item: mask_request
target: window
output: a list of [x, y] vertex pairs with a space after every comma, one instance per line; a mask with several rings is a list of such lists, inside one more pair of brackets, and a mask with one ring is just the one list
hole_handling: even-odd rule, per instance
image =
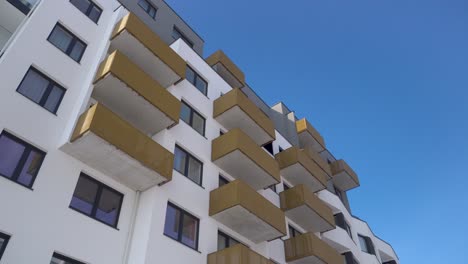
[[290, 188], [287, 184], [283, 182], [283, 190], [285, 191], [290, 189]]
[[0, 261], [2, 257], [7, 245], [10, 238], [11, 237], [5, 234], [1, 233], [0, 234]]
[[33, 67], [30, 67], [17, 89], [17, 92], [36, 103], [55, 115], [57, 111], [65, 93], [65, 89]]
[[397, 264], [397, 262], [393, 260], [385, 262], [382, 264]]
[[84, 14], [94, 22], [97, 23], [101, 15], [102, 11], [103, 10], [96, 5], [96, 4], [89, 0], [70, 0], [70, 2]]
[[192, 48], [193, 48], [194, 45], [192, 41], [191, 41], [182, 33], [181, 32], [178, 28], [174, 26], [173, 29], [172, 36], [174, 40], [182, 39], [186, 44]]
[[279, 146], [279, 152], [277, 153], [283, 152], [285, 150], [283, 148]]
[[351, 228], [347, 222], [346, 221], [343, 214], [341, 213], [337, 213], [339, 214], [334, 215], [336, 225], [340, 227], [346, 231], [351, 238], [352, 238], [352, 235]]
[[198, 113], [191, 107], [186, 103], [182, 100], [181, 113], [180, 119], [181, 119], [190, 126], [203, 136], [204, 136], [205, 130], [205, 118], [203, 117]]
[[174, 158], [174, 169], [188, 178], [197, 184], [201, 186], [202, 184], [202, 179], [203, 163], [176, 145], [175, 149]]
[[263, 147], [264, 149], [268, 151], [268, 153], [271, 153], [269, 154], [274, 155], [273, 148], [273, 143], [272, 142], [265, 144]]
[[358, 234], [359, 241], [361, 248], [362, 251], [370, 254], [374, 254], [375, 256], [375, 252], [373, 244], [370, 238], [362, 235]]
[[272, 184], [274, 185], [270, 185], [269, 187], [266, 187], [276, 193], [276, 184]]
[[342, 202], [343, 200], [343, 195], [341, 190], [339, 189], [334, 185], [334, 187], [333, 185], [335, 193]]
[[228, 248], [235, 245], [240, 243], [240, 242], [226, 234], [220, 231], [218, 231], [218, 251], [223, 249]]
[[20, 11], [24, 14], [27, 15], [34, 5], [36, 1], [32, 0], [7, 0], [8, 2], [14, 6]]
[[355, 259], [352, 253], [351, 252], [347, 252], [343, 254], [341, 255], [343, 255], [345, 260], [345, 264], [358, 264], [358, 263]]
[[298, 236], [302, 234], [301, 232], [300, 232], [296, 229], [290, 225], [288, 225], [289, 235], [290, 238]]
[[207, 89], [208, 85], [206, 81], [197, 73], [191, 68], [192, 67], [187, 66], [186, 73], [186, 79], [192, 84], [201, 92], [205, 95], [207, 95]]
[[56, 253], [54, 253], [50, 262], [50, 264], [84, 264], [84, 263], [77, 261], [68, 257], [66, 257], [60, 254]]
[[170, 237], [191, 248], [197, 250], [198, 248], [199, 219], [190, 214], [171, 203], [168, 203], [166, 213], [164, 232], [166, 236]]
[[224, 176], [219, 175], [219, 187], [221, 187], [230, 183], [229, 182], [226, 178], [222, 177]]
[[74, 192], [70, 205], [71, 208], [92, 218], [103, 223], [113, 227], [117, 227], [119, 216], [124, 195], [85, 174], [81, 173]]
[[224, 135], [226, 132], [221, 129], [220, 130], [220, 136]]
[[68, 30], [58, 23], [57, 23], [48, 38], [48, 41], [66, 54], [71, 58], [77, 62], [80, 62], [83, 55], [87, 46], [86, 44]]
[[31, 188], [42, 164], [46, 153], [42, 151], [18, 138], [4, 131], [0, 135], [0, 175], [17, 183], [26, 187]]
[[145, 0], [139, 0], [138, 4], [154, 21], [156, 17], [156, 12], [157, 10], [149, 1]]

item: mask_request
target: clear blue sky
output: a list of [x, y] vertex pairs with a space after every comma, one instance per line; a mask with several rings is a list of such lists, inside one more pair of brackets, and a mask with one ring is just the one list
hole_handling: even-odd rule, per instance
[[269, 105], [283, 100], [300, 117], [307, 117], [325, 138], [327, 146], [337, 158], [344, 158], [358, 172], [362, 186], [349, 192], [353, 213], [368, 222], [375, 233], [393, 245], [403, 264], [450, 264], [467, 263], [468, 229], [468, 65], [468, 0], [307, 0], [284, 1], [272, 0], [243, 0], [231, 1], [209, 0], [188, 1], [166, 0], [206, 41], [205, 56], [221, 47], [246, 74], [247, 81]]

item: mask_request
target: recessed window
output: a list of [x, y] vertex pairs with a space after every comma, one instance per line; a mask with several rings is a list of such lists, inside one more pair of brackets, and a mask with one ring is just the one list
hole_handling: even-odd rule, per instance
[[273, 148], [273, 142], [269, 142], [271, 143], [268, 143], [264, 145], [263, 146], [263, 147], [266, 151], [272, 155], [274, 155]]
[[333, 185], [335, 193], [342, 202], [343, 200], [343, 194], [341, 190], [339, 189], [334, 185], [334, 187]]
[[296, 229], [290, 225], [288, 225], [289, 235], [290, 238], [298, 236], [302, 234], [301, 232], [300, 232]]
[[203, 163], [181, 148], [177, 144], [175, 148], [174, 159], [174, 169], [188, 178], [197, 184], [201, 186], [202, 184], [202, 179]]
[[1, 233], [0, 234], [0, 261], [2, 258], [3, 254], [5, 251], [7, 245], [10, 238], [11, 237], [5, 234]]
[[139, 0], [138, 4], [151, 18], [155, 20], [156, 16], [156, 12], [157, 10], [149, 1], [145, 0]]
[[362, 251], [367, 253], [370, 254], [374, 254], [375, 256], [375, 252], [373, 244], [370, 238], [370, 237], [365, 236], [358, 234], [359, 241], [360, 245]]
[[33, 67], [30, 67], [19, 86], [17, 89], [17, 92], [36, 103], [50, 112], [56, 114], [57, 111], [65, 93], [65, 89]]
[[50, 264], [84, 264], [84, 263], [70, 258], [57, 253], [54, 253], [50, 262]]
[[240, 242], [226, 234], [220, 231], [218, 231], [218, 251], [223, 249], [228, 248], [235, 245], [240, 243]]
[[283, 152], [285, 150], [283, 148], [279, 146], [279, 150], [278, 153]]
[[225, 185], [229, 184], [229, 182], [226, 178], [221, 175], [219, 175], [219, 187], [221, 187]]
[[345, 219], [343, 213], [339, 213], [335, 215], [334, 216], [336, 225], [340, 227], [346, 231], [351, 238], [352, 238], [352, 235], [351, 228]]
[[191, 41], [182, 33], [181, 32], [178, 28], [174, 26], [173, 29], [172, 36], [174, 40], [182, 39], [186, 44], [192, 48], [193, 48], [194, 45], [192, 41]]
[[27, 15], [34, 5], [37, 0], [7, 0], [8, 2], [14, 6], [20, 11], [24, 14]]
[[48, 41], [71, 58], [77, 62], [80, 62], [83, 55], [87, 46], [87, 45], [72, 33], [68, 30], [64, 28], [61, 24], [57, 23], [48, 38]]
[[0, 135], [0, 175], [6, 178], [26, 187], [31, 188], [42, 164], [46, 153], [42, 151], [9, 133], [3, 131]]
[[205, 129], [205, 118], [203, 117], [191, 107], [186, 103], [183, 100], [182, 103], [180, 118], [194, 129], [200, 134], [204, 137]]
[[70, 0], [70, 2], [84, 14], [94, 22], [97, 23], [101, 15], [102, 11], [102, 9], [98, 7], [95, 3], [89, 0]]
[[103, 223], [113, 227], [117, 227], [119, 216], [124, 195], [85, 174], [81, 173], [69, 207], [88, 216]]
[[358, 264], [358, 263], [351, 252], [347, 252], [343, 254], [341, 255], [343, 255], [345, 260], [345, 264]]
[[171, 203], [168, 203], [166, 213], [165, 225], [164, 230], [164, 234], [189, 247], [196, 250], [198, 249], [199, 219], [195, 217], [189, 213], [176, 206]]
[[290, 188], [287, 184], [283, 182], [283, 190], [285, 191], [290, 189]]
[[276, 193], [277, 192], [276, 185], [277, 184], [272, 184], [274, 185], [270, 185], [269, 187], [266, 187]]
[[206, 81], [197, 73], [191, 68], [192, 67], [187, 66], [186, 73], [186, 79], [192, 84], [201, 92], [205, 95], [207, 95], [207, 89], [208, 85]]

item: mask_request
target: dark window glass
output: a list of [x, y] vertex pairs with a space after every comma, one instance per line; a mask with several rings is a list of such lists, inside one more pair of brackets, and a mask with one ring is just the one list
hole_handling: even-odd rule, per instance
[[202, 181], [203, 163], [176, 145], [174, 155], [174, 169], [190, 179], [197, 184], [201, 186], [202, 185]]
[[290, 189], [290, 187], [286, 184], [283, 182], [283, 190], [285, 191]]
[[2, 257], [4, 252], [5, 252], [6, 247], [10, 238], [11, 237], [5, 234], [1, 233], [0, 234], [0, 261]]
[[219, 187], [221, 187], [227, 184], [229, 184], [229, 181], [225, 178], [223, 176], [219, 175]]
[[146, 0], [139, 0], [138, 4], [151, 18], [155, 19], [156, 17], [156, 13], [157, 9], [151, 4]]
[[344, 257], [345, 262], [343, 263], [348, 264], [358, 264], [358, 263], [355, 259], [352, 253], [351, 252], [347, 252], [341, 255], [345, 256]]
[[44, 108], [50, 112], [55, 114], [57, 111], [60, 104], [65, 93], [65, 89], [43, 74], [36, 69], [31, 66], [16, 91], [21, 94]]
[[208, 85], [206, 81], [197, 73], [191, 68], [192, 67], [187, 66], [186, 73], [186, 79], [191, 83], [201, 92], [205, 95], [207, 95], [207, 89]]
[[93, 22], [97, 23], [99, 19], [102, 12], [102, 11], [96, 4], [89, 0], [70, 0], [71, 3], [84, 14], [90, 18]]
[[14, 6], [24, 14], [27, 15], [34, 5], [34, 3], [37, 1], [31, 0], [7, 0], [8, 2]]
[[370, 238], [359, 234], [358, 235], [360, 246], [362, 251], [370, 254], [374, 254], [375, 255], [374, 247], [372, 242]]
[[335, 186], [334, 185], [334, 189], [335, 193], [342, 202], [343, 200], [343, 196], [342, 191]]
[[343, 214], [341, 213], [337, 213], [339, 214], [334, 215], [336, 225], [340, 227], [346, 231], [351, 238], [352, 238], [351, 228], [347, 222], [346, 221]]
[[222, 232], [218, 231], [218, 251], [223, 249], [228, 248], [235, 245], [240, 243], [240, 242], [226, 234]]
[[4, 131], [0, 136], [0, 175], [26, 187], [31, 188], [42, 164], [45, 154], [44, 152], [16, 137]]
[[289, 236], [290, 238], [295, 237], [302, 234], [302, 233], [298, 231], [298, 230], [293, 227], [289, 225], [288, 224]]
[[192, 48], [194, 44], [183, 34], [182, 34], [180, 30], [174, 26], [172, 34], [172, 36], [174, 40], [178, 40], [179, 38], [183, 40], [186, 44]]
[[284, 149], [283, 148], [279, 146], [279, 153], [284, 151]]
[[120, 193], [100, 182], [99, 182], [83, 173], [81, 173], [70, 204], [70, 208], [74, 209], [90, 217], [113, 227], [117, 227], [121, 207], [123, 199], [123, 194]]
[[86, 48], [86, 44], [61, 25], [58, 22], [47, 39], [51, 43], [74, 60], [79, 63], [84, 53]]
[[194, 249], [198, 249], [198, 245], [199, 221], [197, 218], [176, 206], [171, 203], [168, 203], [166, 213], [165, 225], [164, 230], [164, 234], [180, 242], [185, 245]]
[[268, 189], [270, 189], [274, 192], [276, 193], [276, 184], [274, 184], [268, 187]]
[[205, 130], [205, 118], [203, 117], [192, 108], [186, 103], [182, 101], [181, 113], [180, 117], [183, 121], [189, 125], [199, 133], [204, 136]]
[[68, 257], [66, 257], [60, 254], [56, 253], [54, 253], [50, 262], [50, 264], [84, 264], [84, 263], [74, 260]]
[[273, 143], [271, 142], [266, 144], [262, 147], [270, 153], [270, 154], [274, 155], [273, 148]]

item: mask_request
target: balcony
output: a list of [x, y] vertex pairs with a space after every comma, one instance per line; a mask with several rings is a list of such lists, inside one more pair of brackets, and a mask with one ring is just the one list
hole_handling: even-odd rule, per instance
[[338, 252], [347, 252], [351, 251], [354, 252], [359, 251], [356, 244], [355, 243], [347, 232], [343, 229], [339, 227], [329, 231], [322, 234], [322, 239], [328, 244], [332, 247]]
[[231, 247], [209, 254], [207, 263], [210, 264], [274, 264], [272, 261], [264, 257], [252, 250], [242, 244], [238, 244]]
[[242, 88], [245, 84], [245, 77], [243, 72], [225, 55], [223, 51], [218, 50], [206, 59], [207, 64], [211, 66], [231, 87], [236, 88]]
[[314, 194], [304, 185], [301, 184], [296, 186], [281, 193], [280, 194], [281, 209], [285, 212], [286, 216], [306, 230], [312, 232], [324, 232], [335, 228], [335, 223], [332, 211], [329, 207]]
[[275, 155], [275, 157], [279, 165], [281, 175], [286, 179], [293, 185], [303, 184], [307, 185], [312, 192], [316, 192], [324, 189], [326, 185], [327, 176], [321, 168], [306, 154], [304, 150], [299, 149], [296, 147], [292, 147]]
[[210, 204], [209, 215], [221, 223], [235, 231], [255, 243], [272, 240], [284, 236], [286, 232], [285, 216], [283, 212], [269, 201], [245, 183], [239, 180], [234, 181], [215, 190], [210, 193]]
[[26, 18], [26, 16], [34, 6], [37, 0], [2, 0], [0, 3], [0, 51], [2, 51], [6, 44], [14, 33], [20, 26]]
[[132, 189], [143, 191], [155, 185], [172, 180], [173, 154], [164, 148], [102, 105], [96, 104], [82, 114], [77, 123], [71, 138], [70, 142], [62, 147], [63, 151], [74, 157], [93, 168], [111, 177]]
[[239, 128], [253, 139], [258, 146], [273, 141], [275, 138], [275, 131], [273, 123], [266, 114], [265, 114], [239, 89], [234, 89], [214, 101], [213, 117], [222, 125], [229, 130], [236, 128]]
[[326, 158], [323, 158], [321, 155], [323, 152], [320, 154], [314, 151], [307, 151], [307, 153], [312, 160], [317, 164], [326, 175], [327, 177], [327, 179], [331, 179], [332, 174], [331, 171], [330, 166], [326, 160]]
[[111, 39], [110, 52], [118, 50], [134, 61], [141, 68], [154, 79], [158, 81], [162, 86], [166, 88], [178, 81], [185, 78], [186, 64], [184, 60], [134, 14], [130, 13], [118, 22], [112, 34]]
[[280, 182], [280, 175], [278, 165], [274, 158], [255, 143], [252, 139], [239, 129], [233, 129], [212, 141], [212, 160], [216, 165], [236, 179], [240, 179], [248, 184], [256, 190], [262, 189]]
[[291, 264], [340, 264], [344, 263], [343, 257], [336, 251], [312, 233], [307, 233], [289, 239], [284, 241], [285, 252], [286, 256], [286, 261]]
[[106, 58], [101, 64], [96, 75], [95, 85], [92, 96], [97, 100], [137, 128], [143, 132], [152, 135], [166, 128], [178, 123], [180, 114], [181, 105], [180, 101], [148, 75], [123, 54], [116, 50]]
[[308, 150], [308, 151], [319, 152], [323, 151], [325, 148], [325, 143], [323, 138], [317, 130], [304, 118], [296, 122], [296, 129], [298, 134], [299, 140], [301, 147]]
[[359, 180], [357, 175], [351, 168], [344, 160], [338, 160], [330, 164], [332, 175], [332, 179], [334, 183], [340, 190], [345, 191], [355, 188], [359, 186]]

